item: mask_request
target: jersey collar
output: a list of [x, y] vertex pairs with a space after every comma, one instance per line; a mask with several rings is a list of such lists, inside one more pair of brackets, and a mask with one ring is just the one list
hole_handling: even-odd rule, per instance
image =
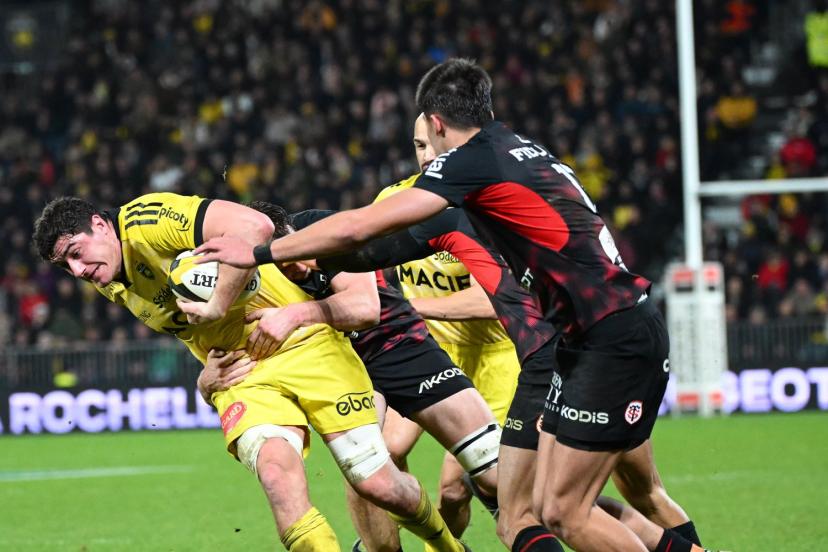
[[112, 223], [116, 237], [121, 244], [122, 254], [122, 263], [120, 271], [120, 277], [113, 280], [122, 283], [126, 288], [130, 287], [131, 283], [128, 279], [124, 262], [124, 257], [123, 244], [121, 240], [119, 216], [120, 212], [120, 207], [118, 208], [109, 209], [103, 211], [104, 216]]

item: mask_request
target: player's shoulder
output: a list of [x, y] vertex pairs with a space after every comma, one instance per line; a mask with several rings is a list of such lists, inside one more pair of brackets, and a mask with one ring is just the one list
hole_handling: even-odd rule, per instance
[[377, 202], [382, 200], [400, 191], [413, 187], [417, 179], [420, 175], [420, 173], [416, 173], [394, 184], [388, 186], [384, 188], [379, 192], [374, 201]]

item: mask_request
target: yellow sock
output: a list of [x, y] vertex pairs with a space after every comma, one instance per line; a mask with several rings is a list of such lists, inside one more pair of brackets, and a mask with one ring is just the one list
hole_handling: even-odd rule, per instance
[[335, 533], [323, 515], [316, 508], [311, 507], [299, 520], [285, 530], [281, 540], [286, 549], [292, 552], [341, 552]]
[[426, 544], [426, 549], [438, 552], [464, 552], [463, 547], [451, 533], [438, 510], [434, 507], [424, 489], [420, 485], [420, 500], [415, 515], [411, 518], [402, 517], [389, 513], [390, 517], [400, 525], [423, 540]]

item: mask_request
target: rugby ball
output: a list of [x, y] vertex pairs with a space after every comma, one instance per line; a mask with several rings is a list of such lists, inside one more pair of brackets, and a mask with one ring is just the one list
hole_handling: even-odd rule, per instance
[[[190, 251], [186, 251], [179, 254], [172, 263], [169, 270], [168, 283], [172, 291], [177, 297], [193, 301], [205, 302], [209, 300], [212, 295], [218, 279], [218, 262], [214, 261], [200, 264], [194, 262], [197, 257]], [[235, 303], [245, 303], [257, 294], [261, 285], [261, 278], [258, 269], [241, 292]]]

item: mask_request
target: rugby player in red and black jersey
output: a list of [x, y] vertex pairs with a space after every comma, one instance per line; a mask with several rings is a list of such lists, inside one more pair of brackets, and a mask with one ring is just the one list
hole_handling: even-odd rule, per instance
[[[507, 418], [501, 442], [498, 494], [501, 513], [498, 523], [498, 532], [504, 542], [515, 550], [526, 550], [523, 544], [540, 533], [536, 528], [525, 523], [527, 516], [523, 507], [521, 478], [535, 470], [534, 452], [538, 444], [537, 434], [534, 430], [544, 406], [544, 398], [551, 397], [549, 381], [559, 393], [560, 375], [556, 373], [554, 356], [550, 353], [556, 333], [552, 325], [543, 320], [533, 299], [509, 274], [504, 260], [481, 240], [462, 209], [447, 209], [431, 219], [385, 237], [373, 240], [355, 252], [318, 260], [317, 264], [324, 270], [367, 271], [399, 264], [444, 250], [452, 254], [467, 266], [486, 292], [497, 316], [515, 343], [522, 366], [518, 387]], [[667, 493], [655, 468], [645, 454], [651, 454], [651, 449], [637, 448], [623, 454], [613, 473], [613, 479], [625, 498], [653, 522], [667, 530], [664, 546], [681, 547], [684, 530], [675, 531], [673, 519], [679, 519], [679, 526], [687, 523], [686, 515]], [[664, 535], [646, 527], [634, 513], [627, 511], [622, 519], [646, 543], [657, 544]], [[603, 495], [597, 501], [603, 508], [621, 516], [621, 505]]]
[[[539, 468], [535, 483], [535, 507], [545, 524], [576, 550], [645, 550], [644, 544], [617, 520], [595, 506], [595, 500], [625, 451], [640, 451], [652, 465], [649, 438], [667, 382], [669, 342], [663, 317], [648, 299], [649, 281], [624, 267], [611, 235], [573, 171], [538, 144], [520, 136], [492, 118], [491, 81], [483, 69], [468, 60], [452, 59], [429, 70], [418, 85], [416, 104], [427, 118], [429, 138], [438, 156], [412, 187], [376, 204], [332, 216], [297, 233], [253, 249], [237, 239], [220, 238], [199, 247], [203, 261], [218, 260], [243, 268], [268, 262], [318, 258], [355, 248], [361, 243], [431, 217], [451, 205], [464, 208], [477, 231], [504, 256], [516, 279], [537, 297], [545, 318], [563, 334], [558, 356], [560, 385], [551, 388], [539, 450]], [[685, 516], [679, 529], [695, 533]]]

